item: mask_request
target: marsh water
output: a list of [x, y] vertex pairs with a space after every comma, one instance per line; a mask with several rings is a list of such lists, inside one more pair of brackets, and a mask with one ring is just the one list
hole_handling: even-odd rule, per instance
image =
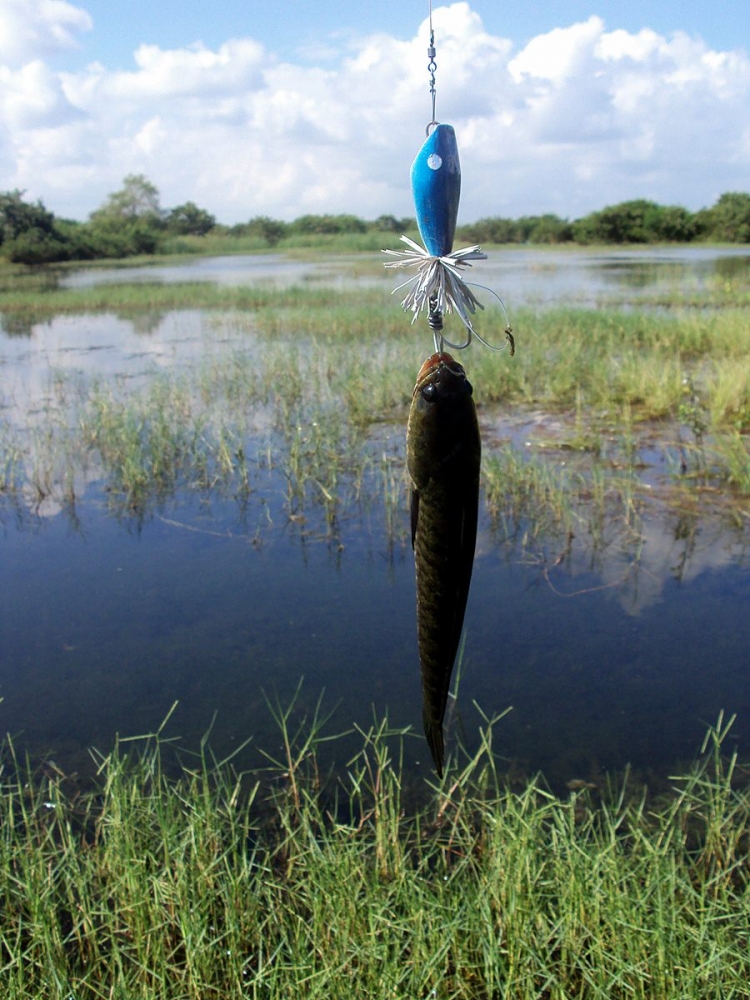
[[[262, 764], [261, 750], [277, 753], [280, 738], [267, 702], [296, 703], [295, 718], [318, 703], [332, 713], [326, 733], [367, 727], [387, 713], [390, 724], [414, 729], [406, 744], [406, 768], [415, 775], [431, 773], [422, 731], [413, 572], [405, 506], [395, 531], [378, 499], [352, 504], [333, 535], [321, 521], [290, 517], [278, 472], [269, 466], [243, 496], [180, 490], [136, 515], [113, 505], [96, 467], [82, 472], [72, 500], [0, 498], [0, 728], [37, 761], [53, 760], [64, 772], [91, 770], [90, 747], [107, 751], [115, 739], [154, 731], [177, 701], [165, 733], [194, 749], [205, 733], [220, 758], [250, 739], [238, 765]], [[456, 703], [450, 707], [450, 745], [475, 746], [482, 718], [513, 709], [496, 724], [493, 745], [512, 775], [527, 776], [541, 769], [555, 787], [574, 781], [601, 782], [604, 772], [631, 768], [648, 779], [662, 778], [696, 755], [706, 729], [721, 713], [738, 715], [730, 738], [746, 759], [750, 737], [750, 590], [745, 516], [709, 519], [665, 507], [645, 515], [637, 560], [625, 541], [602, 553], [584, 547], [576, 557], [556, 538], [525, 545], [522, 527], [510, 538], [483, 508]], [[160, 369], [183, 369], [248, 348], [246, 331], [202, 311], [176, 311], [137, 322], [107, 314], [56, 317], [21, 333], [0, 333], [1, 419], [42, 434], [61, 379], [144, 380]], [[520, 303], [632, 301], [644, 290], [694, 286], [750, 267], [750, 254], [693, 248], [604, 254], [507, 251], [476, 277]], [[316, 282], [391, 281], [375, 274], [353, 278], [350, 261], [311, 263], [275, 258], [218, 258], [162, 267], [82, 271], [59, 278], [66, 284], [118, 281]], [[543, 417], [487, 414], [482, 415], [485, 437], [503, 432], [522, 441]], [[403, 426], [381, 427], [376, 432], [396, 463], [403, 458]], [[361, 740], [356, 734], [331, 745], [327, 754], [341, 767]]]

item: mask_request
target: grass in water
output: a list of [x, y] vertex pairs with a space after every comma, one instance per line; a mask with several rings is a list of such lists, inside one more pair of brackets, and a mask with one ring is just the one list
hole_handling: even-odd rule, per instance
[[[295, 516], [320, 503], [331, 525], [349, 503], [385, 486], [391, 504], [395, 478], [382, 476], [382, 426], [390, 428], [388, 454], [402, 458], [403, 428], [416, 372], [427, 350], [385, 286], [340, 290], [315, 286], [226, 288], [208, 283], [97, 286], [87, 289], [0, 289], [0, 307], [5, 319], [27, 324], [39, 315], [107, 309], [133, 318], [172, 308], [201, 308], [204, 325], [233, 331], [231, 352], [210, 351], [184, 371], [153, 372], [141, 387], [55, 375], [54, 413], [31, 433], [0, 424], [0, 491], [36, 502], [55, 492], [74, 498], [80, 468], [100, 469], [111, 496], [125, 508], [138, 509], [180, 487], [222, 488], [245, 498], [270, 467], [282, 477], [287, 510]], [[575, 421], [564, 447], [589, 456], [588, 467], [574, 476], [556, 457], [555, 447], [528, 466], [521, 450], [486, 442], [484, 471], [493, 512], [501, 495], [515, 505], [502, 516], [513, 519], [519, 502], [546, 498], [539, 510], [567, 532], [576, 503], [593, 498], [621, 496], [630, 519], [641, 429], [663, 426], [668, 460], [686, 489], [717, 488], [730, 498], [749, 494], [745, 434], [750, 426], [750, 387], [744, 362], [750, 343], [744, 310], [647, 312], [563, 308], [518, 311], [513, 316], [518, 349], [513, 359], [475, 347], [461, 356], [473, 385], [481, 417], [536, 410]], [[490, 307], [477, 320], [488, 340], [502, 343], [505, 317]]]
[[486, 720], [477, 753], [457, 759], [420, 808], [406, 807], [400, 761], [406, 735], [376, 721], [340, 778], [322, 781], [317, 752], [325, 738], [320, 715], [296, 728], [290, 709], [278, 709], [282, 751], [263, 774], [236, 775], [230, 761], [215, 762], [207, 746], [176, 775], [166, 766], [168, 742], [161, 731], [136, 743], [122, 740], [107, 755], [99, 755], [96, 789], [75, 792], [53, 766], [38, 774], [19, 762], [8, 745], [0, 802], [0, 891], [4, 908], [0, 937], [0, 974], [8, 1000], [55, 996], [79, 1000], [233, 998], [476, 998], [642, 1000], [745, 997], [750, 976], [749, 794], [738, 782], [736, 758], [724, 755], [729, 725], [721, 718], [708, 733], [699, 759], [662, 799], [653, 800], [627, 782], [600, 792], [584, 788], [558, 799], [538, 779], [515, 791], [500, 779], [492, 753], [493, 720]]

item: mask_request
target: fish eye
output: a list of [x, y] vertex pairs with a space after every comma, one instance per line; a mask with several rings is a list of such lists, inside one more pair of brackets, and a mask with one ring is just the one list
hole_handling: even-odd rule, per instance
[[433, 402], [437, 395], [437, 387], [433, 383], [429, 383], [421, 389], [421, 393], [424, 400], [428, 402]]

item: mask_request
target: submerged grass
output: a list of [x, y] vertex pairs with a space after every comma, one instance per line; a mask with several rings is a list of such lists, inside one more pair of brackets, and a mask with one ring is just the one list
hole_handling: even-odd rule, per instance
[[[112, 497], [135, 510], [181, 486], [228, 489], [246, 497], [264, 469], [273, 469], [283, 479], [287, 509], [296, 516], [313, 503], [322, 504], [330, 525], [350, 501], [385, 487], [389, 503], [405, 504], [405, 479], [383, 474], [382, 424], [391, 426], [387, 462], [403, 459], [402, 437], [414, 376], [428, 348], [421, 323], [419, 338], [385, 285], [340, 290], [316, 285], [223, 287], [208, 283], [96, 286], [86, 289], [0, 289], [0, 313], [27, 328], [41, 315], [106, 309], [132, 318], [177, 308], [200, 308], [206, 328], [219, 323], [234, 330], [232, 353], [212, 352], [185, 371], [155, 371], [141, 387], [59, 376], [48, 419], [31, 434], [0, 422], [0, 490], [40, 499], [55, 492], [73, 496], [79, 468], [100, 469]], [[617, 516], [631, 517], [640, 427], [662, 425], [681, 457], [674, 467], [690, 474], [685, 487], [712, 485], [735, 497], [750, 495], [746, 437], [750, 424], [750, 377], [744, 360], [750, 349], [750, 329], [744, 308], [647, 312], [561, 308], [519, 311], [512, 317], [518, 350], [512, 359], [475, 346], [461, 356], [474, 386], [481, 419], [499, 408], [505, 413], [536, 409], [572, 417], [570, 437], [559, 445], [589, 454], [588, 468], [573, 478], [569, 469], [538, 456], [530, 463], [514, 446], [486, 447], [484, 473], [492, 513], [512, 518], [519, 505], [568, 531], [576, 507], [600, 496], [610, 517], [612, 496], [622, 498]], [[490, 307], [476, 321], [491, 342], [502, 343], [505, 317]], [[612, 461], [611, 452], [627, 453], [624, 472], [620, 456]], [[504, 515], [498, 510], [501, 499], [510, 504]]]
[[515, 791], [502, 782], [492, 756], [492, 720], [482, 731], [479, 751], [456, 762], [420, 808], [407, 807], [400, 765], [406, 733], [390, 731], [386, 721], [375, 722], [342, 776], [322, 783], [317, 755], [323, 735], [319, 718], [295, 730], [288, 710], [278, 711], [283, 751], [264, 774], [236, 775], [230, 761], [215, 762], [206, 747], [176, 775], [167, 768], [163, 733], [98, 754], [98, 787], [82, 793], [52, 767], [40, 774], [19, 763], [9, 746], [0, 799], [0, 974], [8, 1000], [56, 996], [79, 1000], [231, 998], [475, 998], [642, 1000], [745, 997], [750, 976], [750, 878], [749, 855], [750, 794], [737, 783], [737, 760], [724, 754], [729, 726], [721, 718], [708, 734], [698, 761], [662, 799], [653, 800], [625, 780], [601, 793], [584, 789], [559, 800], [538, 779]]

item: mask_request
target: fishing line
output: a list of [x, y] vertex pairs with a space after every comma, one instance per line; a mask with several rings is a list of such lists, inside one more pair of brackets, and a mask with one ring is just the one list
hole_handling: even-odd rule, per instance
[[426, 134], [429, 135], [433, 127], [437, 126], [436, 113], [436, 78], [435, 76], [437, 68], [435, 40], [432, 19], [432, 0], [429, 0], [429, 31], [430, 33], [428, 51], [428, 71], [430, 74], [430, 91], [432, 107], [432, 117], [426, 128]]

